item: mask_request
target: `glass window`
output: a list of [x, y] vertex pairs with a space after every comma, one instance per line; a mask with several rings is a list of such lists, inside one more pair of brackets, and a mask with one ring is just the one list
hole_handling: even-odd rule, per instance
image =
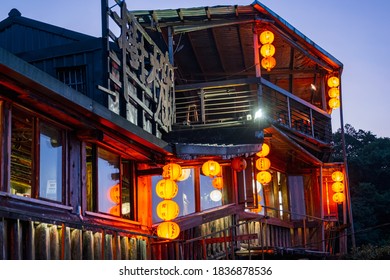
[[208, 176], [205, 176], [201, 174], [200, 177], [200, 195], [201, 209], [202, 211], [222, 205], [222, 191], [213, 187], [213, 180], [216, 179]]

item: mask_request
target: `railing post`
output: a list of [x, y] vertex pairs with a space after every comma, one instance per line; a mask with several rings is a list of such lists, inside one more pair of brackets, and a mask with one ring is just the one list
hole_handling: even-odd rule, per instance
[[200, 107], [201, 117], [201, 121], [204, 125], [206, 123], [206, 119], [205, 104], [205, 98], [204, 89], [202, 88], [199, 93], [200, 97]]

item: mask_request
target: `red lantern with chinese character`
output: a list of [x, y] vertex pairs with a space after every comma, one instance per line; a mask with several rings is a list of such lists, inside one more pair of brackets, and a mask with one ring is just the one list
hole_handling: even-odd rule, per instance
[[180, 210], [179, 206], [175, 201], [171, 200], [163, 200], [157, 205], [156, 210], [158, 217], [165, 221], [171, 220], [176, 218], [179, 214]]
[[256, 168], [261, 171], [268, 170], [270, 168], [271, 164], [270, 160], [267, 158], [263, 157], [256, 160]]
[[163, 167], [163, 171], [162, 175], [164, 179], [170, 179], [175, 181], [176, 180], [182, 175], [182, 169], [180, 165], [175, 163], [169, 163]]
[[256, 177], [257, 181], [262, 184], [267, 184], [271, 181], [272, 177], [271, 173], [267, 171], [262, 171], [258, 173]]
[[178, 191], [178, 187], [175, 181], [168, 179], [163, 179], [158, 182], [156, 186], [156, 193], [160, 198], [167, 199], [171, 199], [176, 196], [176, 195]]

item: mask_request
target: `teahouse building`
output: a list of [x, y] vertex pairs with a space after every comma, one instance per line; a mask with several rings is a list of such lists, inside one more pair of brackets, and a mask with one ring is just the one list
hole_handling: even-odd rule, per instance
[[341, 90], [343, 64], [257, 0], [248, 6], [222, 6], [150, 11], [129, 11], [126, 2], [102, 0], [102, 38], [97, 38], [27, 18], [14, 8], [0, 24], [0, 259], [160, 259], [315, 258], [330, 257], [347, 252], [347, 230], [353, 230], [345, 162], [332, 163], [332, 114], [342, 109]]

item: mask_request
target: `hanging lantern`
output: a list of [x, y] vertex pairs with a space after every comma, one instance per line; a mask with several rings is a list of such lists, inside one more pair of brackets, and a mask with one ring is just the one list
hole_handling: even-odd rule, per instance
[[178, 191], [178, 187], [175, 181], [168, 179], [163, 179], [158, 182], [156, 186], [156, 192], [159, 197], [165, 199], [171, 199], [176, 196], [176, 195]]
[[175, 201], [171, 200], [163, 200], [157, 205], [156, 210], [158, 217], [165, 221], [171, 220], [176, 218], [179, 214], [180, 210], [179, 206]]
[[275, 58], [271, 56], [272, 57], [265, 57], [261, 60], [261, 64], [263, 68], [264, 68], [268, 71], [269, 71], [276, 66], [276, 62]]
[[328, 94], [330, 98], [339, 98], [339, 94], [340, 94], [339, 90], [336, 86], [335, 88], [331, 88], [328, 90]]
[[205, 176], [216, 176], [220, 173], [221, 169], [220, 165], [219, 163], [215, 161], [210, 160], [206, 162], [202, 165], [202, 171]]
[[258, 173], [256, 177], [257, 181], [262, 184], [267, 184], [271, 181], [272, 177], [271, 173], [267, 171], [262, 171]]
[[259, 39], [260, 39], [261, 44], [269, 44], [273, 42], [274, 40], [274, 35], [271, 31], [265, 30], [267, 31], [263, 31], [260, 35]]
[[345, 201], [345, 197], [344, 193], [338, 192], [340, 193], [335, 193], [332, 197], [333, 201], [336, 203], [343, 203]]
[[344, 180], [344, 176], [342, 172], [340, 171], [336, 171], [332, 173], [332, 180], [336, 182], [340, 182]]
[[210, 192], [210, 199], [215, 202], [217, 202], [221, 200], [222, 198], [222, 192], [219, 190], [214, 190]]
[[170, 221], [165, 221], [158, 225], [157, 230], [157, 235], [161, 238], [171, 239], [175, 239], [179, 236], [180, 232], [180, 228], [178, 224], [174, 222]]
[[327, 83], [330, 88], [334, 87], [338, 87], [340, 83], [339, 78], [334, 76], [333, 76], [329, 78], [328, 79]]
[[235, 170], [236, 172], [240, 172], [246, 169], [247, 165], [247, 163], [245, 159], [241, 157], [237, 157], [232, 160], [231, 165], [234, 171]]
[[261, 171], [264, 171], [269, 169], [271, 165], [271, 163], [269, 159], [264, 157], [257, 159], [256, 162], [256, 168]]
[[119, 204], [120, 202], [120, 188], [119, 184], [117, 184], [108, 189], [108, 196], [110, 200], [111, 201], [116, 204]]
[[340, 107], [340, 100], [337, 98], [331, 98], [329, 101], [329, 107], [333, 109], [336, 109]]
[[116, 216], [120, 216], [120, 206], [118, 205], [116, 205], [112, 207], [109, 209], [109, 214]]
[[189, 178], [189, 177], [191, 173], [191, 169], [187, 168], [182, 168], [181, 176], [176, 180], [179, 181], [183, 181]]
[[257, 153], [255, 154], [259, 157], [264, 157], [268, 155], [270, 151], [270, 149], [269, 144], [268, 146], [265, 142], [264, 144], [263, 142], [261, 150]]
[[163, 167], [163, 171], [162, 175], [164, 179], [170, 179], [175, 181], [176, 180], [181, 176], [182, 170], [181, 166], [179, 164], [173, 163], [169, 163]]
[[269, 43], [267, 44], [262, 45], [261, 49], [260, 50], [261, 55], [264, 57], [272, 57], [275, 53], [276, 49], [275, 49], [274, 45], [273, 45]]
[[337, 193], [339, 192], [343, 192], [344, 188], [344, 184], [340, 182], [334, 182], [332, 185], [332, 190]]
[[218, 189], [222, 189], [223, 187], [223, 178], [221, 177], [216, 177], [212, 180], [212, 184], [214, 188]]

